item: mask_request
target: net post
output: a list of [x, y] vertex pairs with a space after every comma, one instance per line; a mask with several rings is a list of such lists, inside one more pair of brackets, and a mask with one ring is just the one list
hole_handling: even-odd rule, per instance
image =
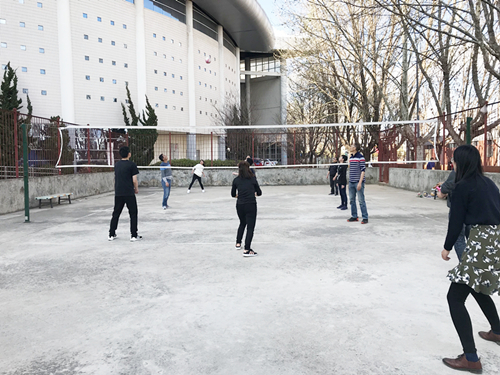
[[445, 150], [445, 144], [446, 146], [445, 139], [445, 134], [446, 128], [445, 130], [446, 118], [446, 112], [444, 112], [442, 117], [443, 131], [442, 153], [442, 157], [441, 170], [444, 170], [446, 164], [445, 155], [446, 157]]
[[169, 132], [169, 160], [173, 159], [172, 158], [172, 149], [171, 145], [172, 147], [171, 138], [171, 132]]
[[213, 168], [213, 132], [211, 132], [211, 165]]
[[[88, 128], [87, 131], [87, 153], [88, 165], [92, 164], [91, 163], [90, 152], [90, 128]], [[88, 170], [88, 172], [91, 172], [91, 168], [89, 165]], [[88, 123], [87, 126], [90, 126]]]
[[252, 142], [251, 146], [252, 152], [252, 160], [255, 157], [254, 152], [254, 133], [252, 130]]
[[483, 166], [486, 167], [487, 165], [487, 109], [488, 101], [485, 101], [484, 110], [483, 114], [484, 134], [484, 138], [483, 157]]
[[112, 137], [111, 130], [112, 129], [108, 128], [108, 144], [109, 152], [108, 165], [111, 166], [112, 166], [112, 154], [113, 150], [112, 143]]
[[[60, 162], [62, 157], [61, 142], [61, 135], [59, 130], [60, 126], [60, 119], [61, 118], [57, 117], [57, 126], [56, 124], [57, 130], [57, 147], [59, 152], [61, 152], [61, 156], [59, 159], [59, 164]], [[62, 173], [61, 168], [58, 168], [58, 174], [61, 175]], [[57, 168], [57, 165], [56, 166]]]
[[[25, 222], [30, 222], [29, 201], [29, 185], [28, 180], [29, 176], [28, 165], [28, 153], [27, 130], [27, 126], [24, 122], [21, 126], [22, 131], [23, 147], [23, 166], [24, 188], [24, 195], [25, 217]], [[16, 146], [17, 148], [17, 143]]]
[[417, 165], [416, 161], [418, 160], [417, 156], [418, 150], [417, 152], [418, 147], [417, 142], [418, 142], [417, 131], [417, 124], [414, 124], [414, 135], [415, 137], [414, 142], [415, 140], [414, 147], [414, 162], [415, 160], [414, 168], [412, 169], [417, 169]]
[[15, 148], [14, 146], [15, 154], [15, 170], [16, 178], [19, 178], [19, 163], [18, 158], [19, 160], [18, 149], [18, 131], [17, 110], [15, 107], [12, 112], [13, 114], [14, 137], [14, 142]]
[[296, 132], [294, 129], [293, 138], [293, 155], [294, 165], [296, 165]]

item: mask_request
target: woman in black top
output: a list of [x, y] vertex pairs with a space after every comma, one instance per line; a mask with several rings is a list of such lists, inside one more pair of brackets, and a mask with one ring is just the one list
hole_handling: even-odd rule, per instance
[[233, 181], [231, 193], [232, 197], [236, 197], [237, 201], [236, 208], [240, 223], [237, 233], [236, 244], [236, 248], [237, 250], [241, 249], [241, 244], [244, 231], [246, 226], [247, 231], [243, 256], [248, 257], [255, 256], [258, 254], [250, 248], [253, 237], [254, 230], [256, 222], [257, 211], [256, 196], [261, 196], [262, 192], [254, 175], [249, 168], [249, 163], [245, 161], [241, 161], [238, 166], [239, 170], [238, 176]]
[[471, 321], [465, 305], [468, 295], [472, 294], [491, 326], [491, 330], [487, 332], [479, 332], [480, 338], [500, 344], [500, 322], [497, 310], [490, 295], [500, 292], [500, 193], [496, 185], [488, 178], [483, 175], [480, 156], [478, 150], [470, 145], [463, 145], [456, 149], [452, 160], [456, 171], [456, 185], [451, 203], [447, 236], [442, 253], [442, 258], [447, 261], [450, 259], [449, 254], [462, 229], [464, 224], [472, 226], [467, 242], [467, 246], [458, 265], [447, 274], [451, 284], [447, 297], [451, 316], [465, 353], [455, 358], [443, 358], [444, 364], [454, 369], [478, 373], [482, 373], [482, 365], [477, 355], [473, 335]]
[[342, 155], [340, 160], [339, 161], [340, 163], [345, 165], [340, 165], [338, 166], [337, 175], [337, 179], [340, 192], [341, 200], [341, 205], [336, 208], [343, 210], [347, 210], [347, 197], [346, 192], [347, 180], [346, 175], [347, 169], [347, 165], [345, 164], [347, 160], [347, 156], [346, 155]]

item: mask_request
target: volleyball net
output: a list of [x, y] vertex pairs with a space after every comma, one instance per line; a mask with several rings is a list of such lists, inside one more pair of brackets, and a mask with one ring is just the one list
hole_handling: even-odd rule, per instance
[[119, 150], [122, 146], [128, 146], [132, 155], [131, 159], [141, 168], [159, 168], [159, 155], [163, 154], [165, 158], [171, 161], [172, 168], [191, 168], [194, 162], [204, 159], [206, 167], [217, 168], [233, 168], [248, 156], [254, 159], [257, 167], [270, 168], [327, 165], [342, 155], [348, 155], [350, 144], [358, 144], [367, 162], [374, 164], [398, 164], [413, 165], [431, 160], [436, 161], [436, 140], [437, 120], [426, 121], [365, 123], [277, 125], [248, 125], [198, 128], [191, 133], [184, 128], [133, 126], [125, 126], [118, 128], [107, 128], [96, 126], [82, 126], [70, 124], [58, 127], [58, 156], [55, 164], [56, 168], [77, 168], [113, 167], [115, 162], [120, 159]]

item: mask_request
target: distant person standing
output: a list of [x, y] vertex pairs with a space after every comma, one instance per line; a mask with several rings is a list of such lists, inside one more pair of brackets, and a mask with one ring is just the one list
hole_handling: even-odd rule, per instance
[[334, 157], [328, 171], [327, 176], [329, 179], [331, 190], [330, 194], [328, 195], [338, 195], [338, 188], [336, 179], [337, 177], [337, 172], [338, 168], [337, 163], [337, 159], [338, 158]]
[[350, 148], [349, 171], [349, 197], [351, 208], [351, 217], [346, 221], [351, 222], [358, 221], [356, 202], [356, 196], [357, 194], [362, 216], [362, 224], [368, 224], [368, 214], [364, 196], [365, 176], [365, 157], [359, 152], [360, 148], [359, 145], [351, 145]]
[[256, 179], [252, 172], [250, 170], [248, 162], [244, 161], [241, 161], [238, 166], [238, 176], [233, 180], [231, 192], [231, 196], [237, 199], [236, 209], [240, 222], [237, 232], [236, 242], [235, 246], [237, 250], [241, 249], [241, 245], [244, 231], [247, 230], [245, 241], [243, 257], [252, 257], [258, 255], [255, 251], [251, 249], [251, 244], [253, 237], [257, 214], [257, 207], [256, 196], [261, 196], [262, 192]]
[[189, 194], [192, 186], [197, 179], [199, 183], [203, 193], [205, 192], [202, 182], [202, 176], [205, 176], [204, 171], [204, 160], [200, 160], [200, 162], [193, 167], [192, 170], [192, 174], [193, 174], [191, 183], [188, 188], [187, 193]]
[[162, 202], [162, 206], [165, 211], [169, 207], [168, 202], [167, 204], [171, 189], [172, 177], [172, 171], [170, 162], [165, 158], [163, 154], [158, 157], [161, 161], [160, 167], [161, 177], [161, 182], [164, 192]]
[[256, 175], [254, 168], [252, 168], [252, 166], [254, 163], [253, 159], [249, 156], [248, 157], [247, 155], [246, 160], [248, 163], [250, 167], [250, 171], [254, 174], [255, 177]]
[[137, 176], [139, 173], [137, 165], [129, 160], [131, 156], [129, 147], [125, 146], [120, 148], [119, 153], [122, 159], [116, 163], [114, 168], [115, 174], [115, 191], [114, 208], [111, 221], [108, 240], [112, 241], [117, 238], [116, 231], [121, 213], [125, 204], [129, 212], [130, 220], [130, 228], [131, 236], [130, 241], [134, 242], [143, 238], [137, 234], [138, 218], [138, 210], [136, 196], [138, 192], [138, 181]]
[[[336, 208], [343, 210], [347, 210], [347, 197], [346, 193], [347, 179], [346, 175], [347, 173], [347, 165], [339, 165], [338, 168], [337, 175], [338, 175], [337, 179], [340, 192], [341, 201], [341, 205]], [[342, 155], [340, 160], [340, 164], [344, 164], [348, 161], [346, 160], [348, 159], [346, 155]]]

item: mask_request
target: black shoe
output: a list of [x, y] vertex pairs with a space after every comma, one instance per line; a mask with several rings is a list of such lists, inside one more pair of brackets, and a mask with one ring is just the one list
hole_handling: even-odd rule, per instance
[[336, 208], [339, 209], [340, 209], [344, 206], [342, 205], [341, 205]]
[[368, 223], [368, 219], [363, 219], [361, 223], [362, 224], [367, 224]]
[[341, 206], [341, 210], [347, 210], [348, 209], [347, 206], [343, 206], [342, 208]]
[[330, 193], [327, 195], [334, 195], [334, 193]]
[[358, 220], [357, 216], [356, 218], [352, 217], [350, 218], [346, 221], [351, 222], [357, 222]]

